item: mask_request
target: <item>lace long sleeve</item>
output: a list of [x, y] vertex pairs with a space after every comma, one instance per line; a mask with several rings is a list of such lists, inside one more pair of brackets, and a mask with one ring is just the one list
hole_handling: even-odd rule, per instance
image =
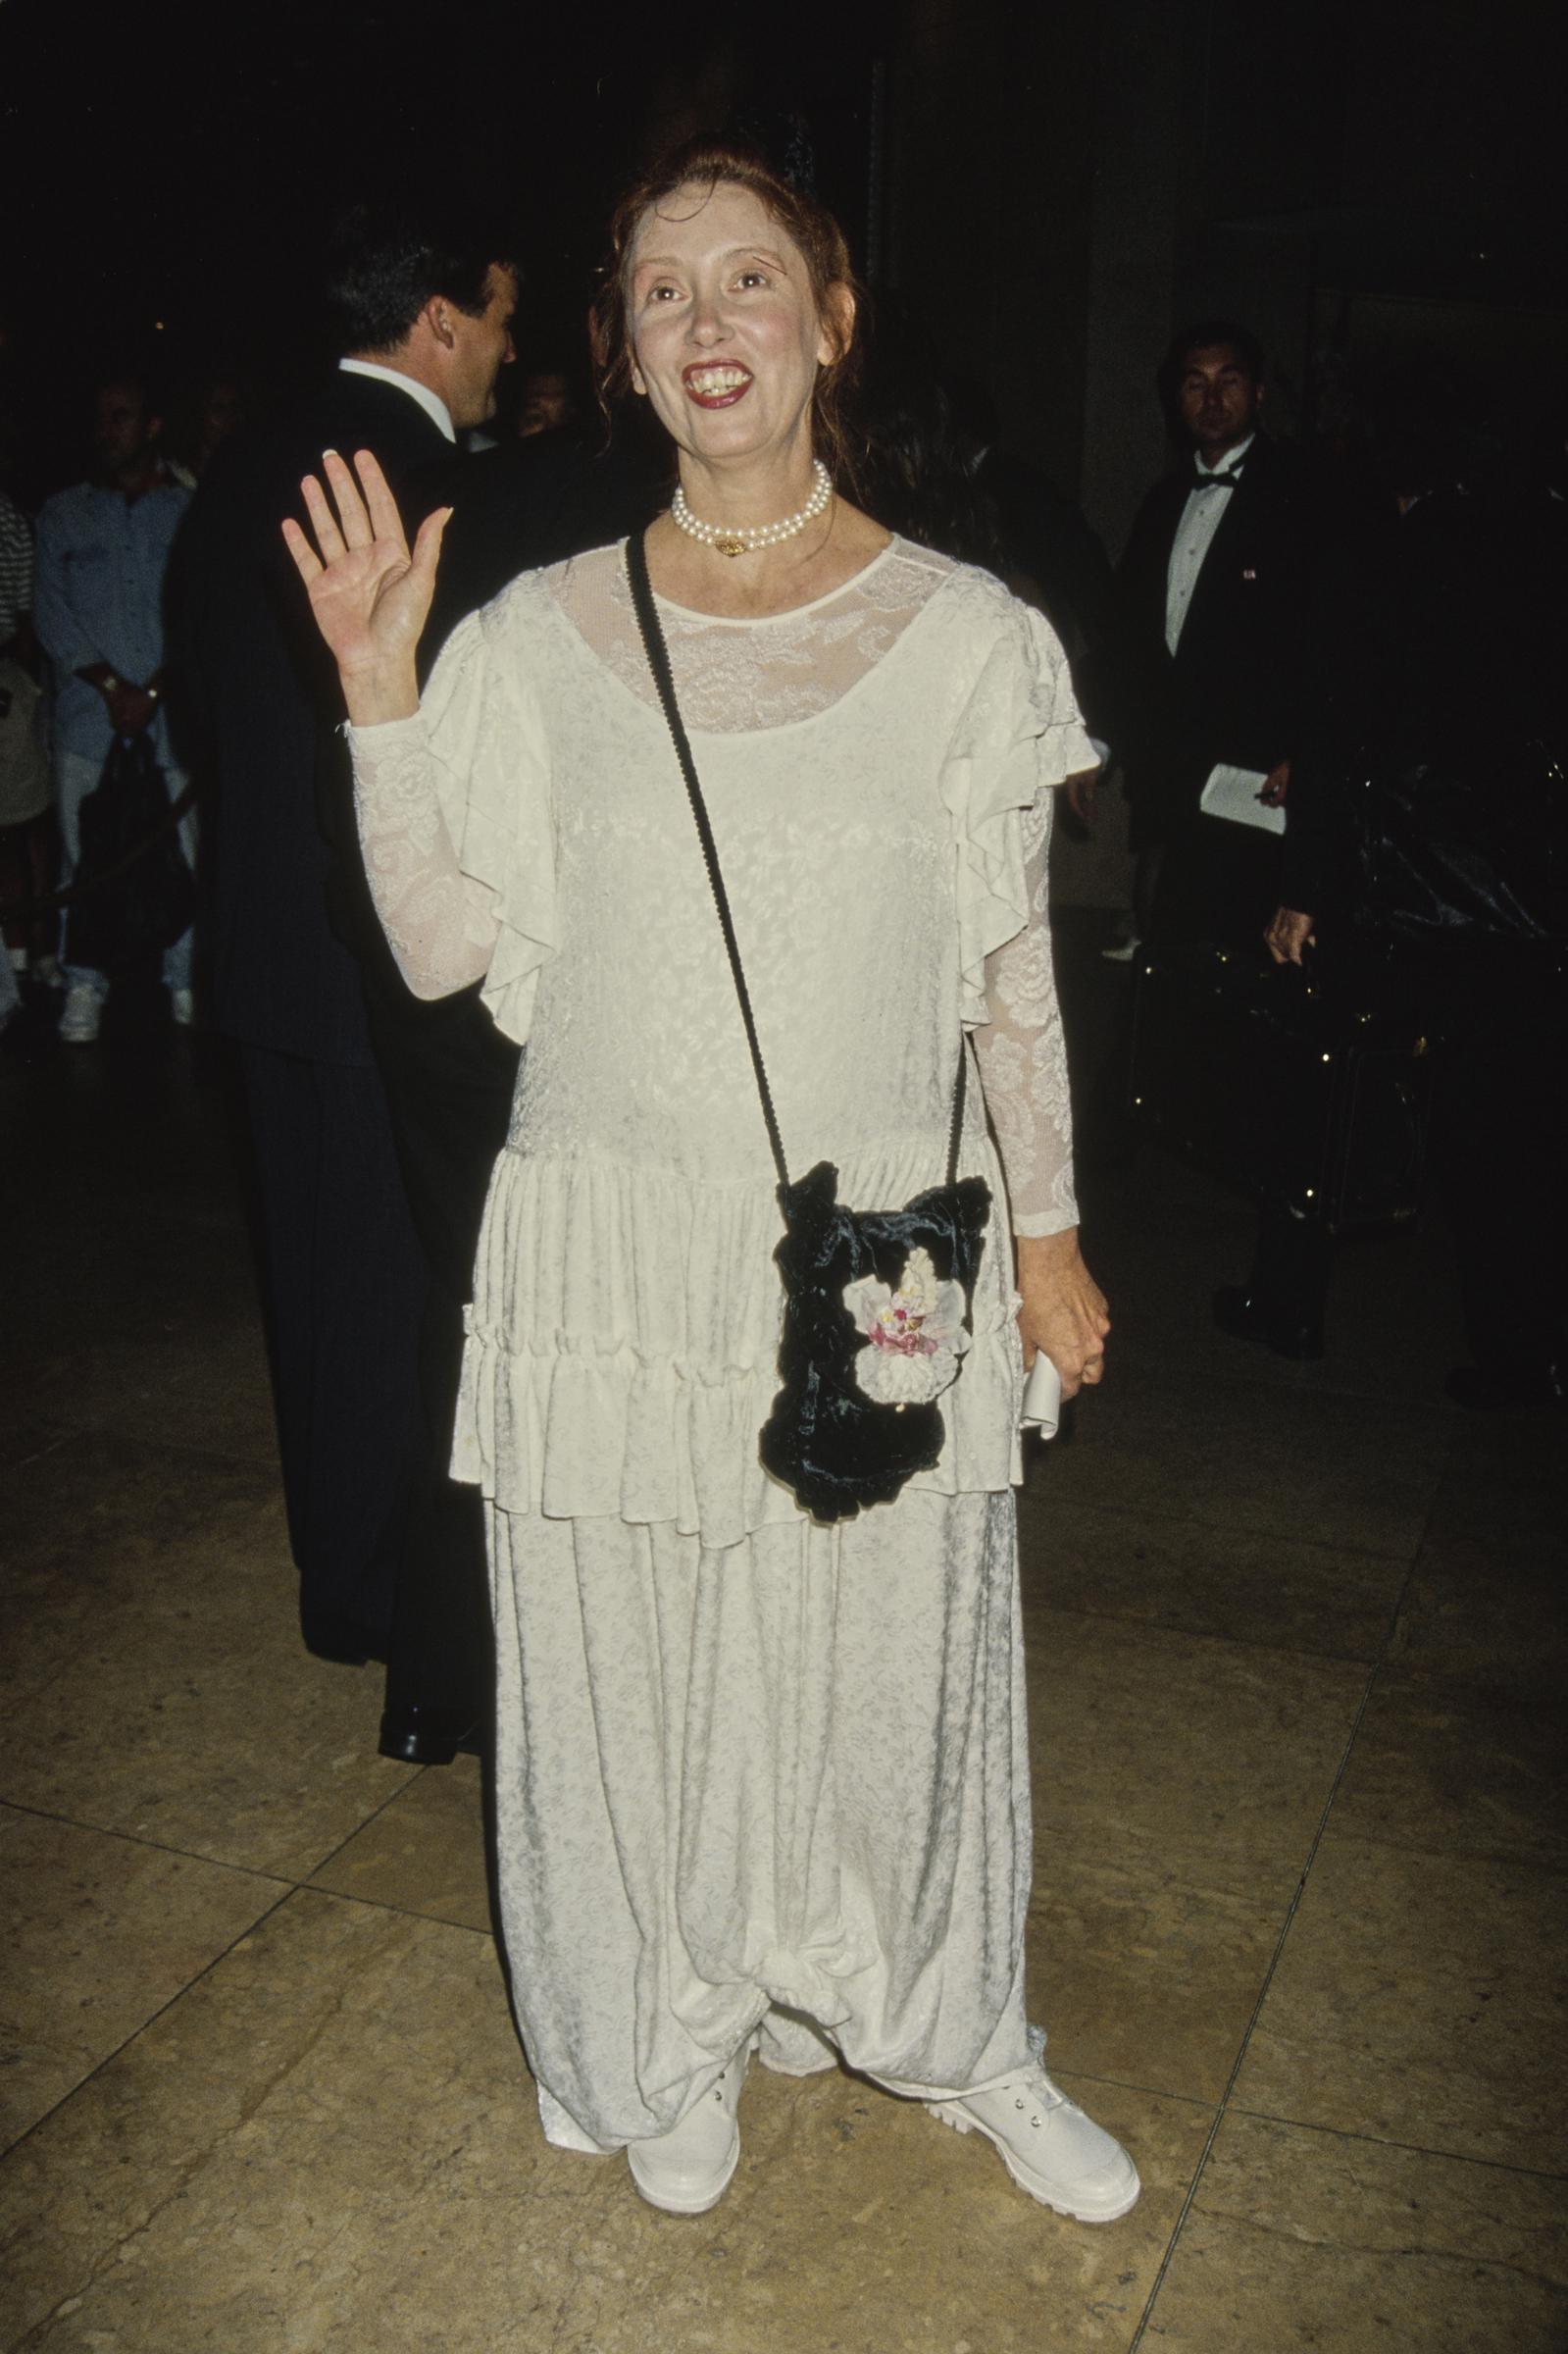
[[972, 1029], [986, 1100], [1000, 1150], [1016, 1233], [1035, 1238], [1076, 1224], [1067, 1064], [1046, 916], [1046, 873], [1054, 788], [1095, 759], [1080, 719], [1062, 647], [1042, 616], [1012, 601], [961, 719], [943, 768], [942, 793], [953, 821], [958, 849], [958, 907], [964, 1020]]
[[538, 970], [554, 947], [554, 852], [545, 731], [527, 686], [527, 575], [524, 581], [454, 630], [432, 672], [416, 716], [347, 733], [353, 760], [356, 813], [369, 886], [398, 965], [415, 996], [437, 998], [481, 980], [485, 1000], [499, 1026], [520, 1043], [527, 1037]]
[[428, 723], [423, 710], [412, 718], [347, 731], [353, 758], [355, 808], [367, 878], [380, 922], [400, 970], [412, 993], [422, 998], [436, 998], [467, 987], [487, 973], [499, 934], [495, 890], [463, 874], [438, 797]]
[[985, 971], [988, 1021], [972, 1032], [985, 1097], [1003, 1162], [1015, 1234], [1026, 1237], [1048, 1236], [1078, 1224], [1072, 1158], [1072, 1121], [1065, 1038], [1055, 985], [1050, 937], [1046, 918], [1048, 850], [1053, 803], [1047, 788], [1024, 824], [1025, 874], [1030, 913], [1025, 928], [986, 957]]

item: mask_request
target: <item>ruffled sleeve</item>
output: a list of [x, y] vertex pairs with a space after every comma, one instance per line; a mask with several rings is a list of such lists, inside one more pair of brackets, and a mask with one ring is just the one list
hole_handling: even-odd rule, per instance
[[1097, 767], [1097, 756], [1080, 718], [1064, 653], [1049, 624], [1035, 610], [1009, 598], [1003, 620], [954, 732], [941, 772], [940, 789], [958, 849], [957, 889], [963, 1021], [970, 1026], [988, 1022], [986, 959], [1030, 922], [1029, 863], [1048, 824], [1049, 792], [1073, 774]]
[[546, 733], [527, 679], [527, 658], [515, 625], [515, 590], [460, 624], [446, 642], [414, 718], [347, 732], [354, 762], [356, 807], [369, 883], [398, 964], [415, 995], [436, 998], [480, 980], [483, 999], [502, 1031], [521, 1044], [528, 1037], [538, 973], [556, 946], [555, 863]]
[[1096, 755], [1079, 717], [1062, 649], [1048, 624], [1030, 608], [1013, 605], [962, 714], [943, 771], [942, 792], [957, 837], [962, 1017], [973, 1030], [982, 1084], [1006, 1175], [1013, 1230], [1030, 1238], [1048, 1235], [1077, 1224], [1068, 1068], [1048, 930], [1046, 879], [1053, 789], [1074, 773], [1096, 766]]

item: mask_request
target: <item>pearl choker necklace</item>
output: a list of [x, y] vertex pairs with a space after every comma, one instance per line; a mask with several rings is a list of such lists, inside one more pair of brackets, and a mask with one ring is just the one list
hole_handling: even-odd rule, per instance
[[832, 477], [821, 459], [813, 459], [814, 489], [806, 504], [789, 519], [769, 525], [729, 529], [699, 520], [691, 512], [681, 487], [677, 487], [671, 505], [672, 520], [687, 536], [731, 558], [779, 544], [794, 537], [826, 510], [834, 494]]

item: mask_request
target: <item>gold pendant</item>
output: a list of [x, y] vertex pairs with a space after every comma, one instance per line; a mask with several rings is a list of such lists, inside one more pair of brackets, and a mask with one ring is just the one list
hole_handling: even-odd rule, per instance
[[743, 538], [733, 537], [721, 537], [714, 539], [713, 544], [718, 552], [727, 557], [733, 558], [748, 552], [747, 543]]

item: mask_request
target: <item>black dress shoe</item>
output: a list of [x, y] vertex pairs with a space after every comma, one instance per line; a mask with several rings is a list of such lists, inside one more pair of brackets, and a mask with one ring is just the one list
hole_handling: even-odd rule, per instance
[[1450, 1400], [1469, 1410], [1494, 1411], [1563, 1410], [1568, 1405], [1568, 1368], [1549, 1363], [1506, 1371], [1478, 1366], [1459, 1366], [1447, 1376], [1444, 1386]]
[[405, 1704], [384, 1710], [380, 1722], [379, 1754], [402, 1763], [425, 1766], [437, 1766], [451, 1764], [459, 1751], [478, 1756], [483, 1752], [483, 1727], [474, 1714], [436, 1709], [417, 1704]]
[[1286, 1319], [1263, 1304], [1257, 1295], [1240, 1286], [1221, 1286], [1213, 1295], [1213, 1317], [1218, 1328], [1233, 1337], [1264, 1345], [1290, 1359], [1306, 1360], [1321, 1358], [1324, 1353], [1323, 1328]]

